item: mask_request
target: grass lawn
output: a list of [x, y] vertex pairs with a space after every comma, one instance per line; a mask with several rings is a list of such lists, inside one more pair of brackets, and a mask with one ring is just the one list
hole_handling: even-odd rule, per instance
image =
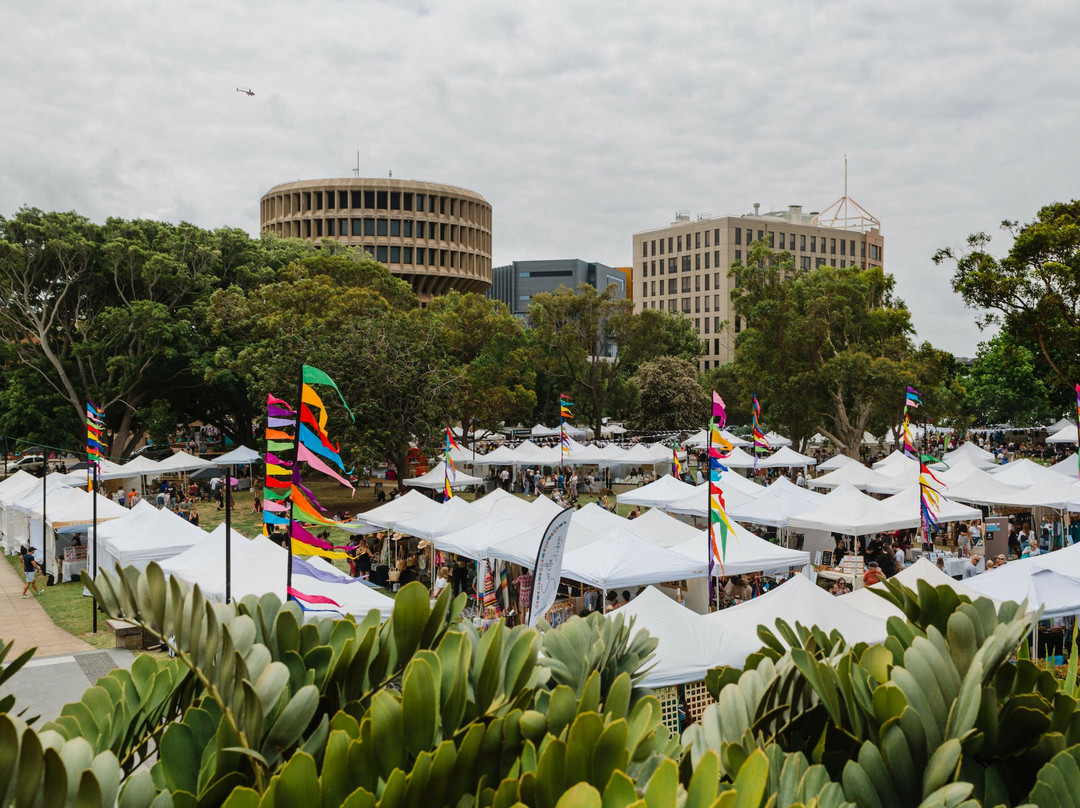
[[[83, 587], [81, 583], [71, 582], [44, 588], [36, 599], [57, 626], [97, 648], [108, 648], [115, 647], [115, 638], [105, 625], [105, 616], [99, 613], [98, 620], [99, 631], [95, 634], [91, 633], [92, 621], [92, 598], [83, 596]], [[7, 556], [8, 561], [22, 577], [22, 561], [20, 556]]]

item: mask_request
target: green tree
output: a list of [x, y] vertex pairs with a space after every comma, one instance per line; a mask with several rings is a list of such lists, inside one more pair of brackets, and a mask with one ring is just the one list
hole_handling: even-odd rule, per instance
[[979, 325], [1000, 324], [1013, 334], [1014, 341], [1026, 345], [1037, 357], [1039, 375], [1045, 375], [1054, 401], [1061, 409], [1069, 404], [1073, 387], [1080, 377], [1080, 200], [1066, 203], [1054, 203], [1041, 208], [1032, 222], [1021, 227], [1014, 221], [1004, 221], [1001, 228], [1014, 239], [1007, 255], [1001, 259], [989, 253], [991, 238], [985, 231], [969, 235], [964, 249], [942, 248], [933, 255], [935, 263], [953, 266], [952, 285], [969, 307], [981, 310]]
[[628, 376], [640, 363], [659, 356], [673, 355], [696, 360], [702, 350], [701, 342], [690, 330], [688, 321], [651, 308], [635, 315], [631, 301], [614, 297], [614, 285], [601, 292], [587, 284], [581, 284], [576, 291], [563, 287], [553, 293], [541, 293], [532, 298], [528, 317], [537, 343], [545, 348], [549, 356], [548, 372], [560, 383], [570, 387], [581, 415], [587, 418], [595, 433], [599, 436], [603, 416], [625, 404], [629, 393]]
[[[846, 452], [856, 456], [864, 434], [876, 416], [891, 413], [911, 379], [905, 363], [911, 352], [909, 312], [893, 295], [894, 279], [879, 269], [821, 267], [808, 271], [795, 271], [789, 253], [776, 253], [763, 243], [751, 244], [746, 265], [735, 263], [729, 273], [737, 280], [732, 295], [735, 312], [746, 322], [736, 340], [735, 366], [743, 391], [756, 393], [766, 412], [766, 423], [786, 428], [792, 440], [803, 441], [815, 431], [822, 433]], [[876, 425], [884, 430], [893, 416], [879, 417]]]
[[512, 315], [505, 304], [473, 293], [464, 294], [453, 292], [432, 300], [428, 307], [437, 329], [437, 339], [460, 369], [462, 390], [460, 402], [456, 408], [464, 435], [471, 436], [476, 429], [495, 430], [503, 422], [516, 423], [529, 418], [536, 406], [534, 354], [521, 321]]
[[699, 384], [696, 375], [696, 368], [687, 360], [669, 356], [663, 356], [642, 363], [631, 380], [638, 392], [638, 405], [635, 417], [629, 422], [633, 428], [647, 432], [693, 430], [707, 419], [709, 400]]
[[1029, 349], [1013, 340], [1008, 332], [1002, 332], [987, 342], [980, 343], [976, 357], [966, 381], [965, 407], [977, 423], [985, 425], [1007, 423], [1023, 427], [1046, 423], [1052, 412], [1047, 387], [1037, 375], [1035, 357]]

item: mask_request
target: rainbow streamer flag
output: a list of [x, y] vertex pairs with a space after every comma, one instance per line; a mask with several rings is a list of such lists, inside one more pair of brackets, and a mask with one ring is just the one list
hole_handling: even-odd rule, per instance
[[560, 394], [560, 417], [564, 419], [571, 419], [574, 417], [571, 409], [569, 409], [575, 405], [569, 396], [565, 394]]
[[444, 496], [447, 501], [453, 497], [451, 482], [456, 482], [456, 468], [450, 455], [450, 448], [460, 449], [453, 436], [450, 428], [448, 426], [445, 430], [444, 469]]
[[753, 443], [755, 463], [755, 472], [756, 470], [756, 465], [759, 454], [768, 452], [770, 448], [770, 444], [765, 434], [762, 432], [760, 423], [761, 415], [761, 407], [755, 393], [752, 400], [753, 412]]
[[678, 441], [676, 440], [673, 445], [673, 472], [676, 479], [682, 479], [683, 472], [681, 463], [679, 459]]
[[722, 437], [720, 429], [726, 418], [724, 403], [714, 390], [712, 414], [709, 422], [707, 451], [709, 459], [709, 503], [708, 546], [710, 573], [714, 561], [719, 563], [723, 572], [728, 535], [735, 532], [734, 526], [727, 514], [722, 489], [720, 485], [722, 473], [728, 470], [721, 461], [733, 450], [733, 445]]
[[104, 416], [92, 402], [88, 399], [86, 403], [87, 427], [87, 458], [88, 490], [93, 492], [103, 456], [104, 446], [102, 442], [102, 437], [104, 429]]
[[921, 406], [921, 397], [917, 390], [909, 386], [906, 389], [905, 407], [917, 408]]
[[574, 405], [570, 395], [559, 393], [560, 405], [560, 440], [561, 454], [566, 455], [571, 451], [570, 438], [566, 429], [565, 420], [573, 418], [573, 413], [571, 409]]

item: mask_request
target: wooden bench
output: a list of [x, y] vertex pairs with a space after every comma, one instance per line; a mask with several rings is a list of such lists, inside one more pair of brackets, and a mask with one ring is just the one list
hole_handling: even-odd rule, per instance
[[114, 633], [116, 640], [116, 647], [135, 650], [142, 650], [145, 646], [143, 632], [140, 626], [121, 620], [107, 619], [105, 624]]

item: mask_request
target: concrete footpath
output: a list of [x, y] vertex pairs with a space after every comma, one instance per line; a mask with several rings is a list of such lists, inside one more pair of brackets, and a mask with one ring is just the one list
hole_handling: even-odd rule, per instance
[[[115, 667], [130, 667], [134, 658], [132, 652], [120, 649], [97, 650], [82, 640], [56, 626], [35, 597], [22, 600], [21, 593], [25, 580], [4, 558], [0, 557], [0, 638], [7, 642], [14, 641], [14, 647], [7, 657], [8, 661], [29, 648], [37, 648], [35, 656], [7, 682], [0, 686], [0, 695], [14, 694], [16, 698], [15, 713], [21, 712], [25, 707], [27, 716], [39, 715], [43, 721], [55, 718], [65, 703], [79, 700], [85, 690]], [[42, 580], [38, 586], [44, 589]]]

